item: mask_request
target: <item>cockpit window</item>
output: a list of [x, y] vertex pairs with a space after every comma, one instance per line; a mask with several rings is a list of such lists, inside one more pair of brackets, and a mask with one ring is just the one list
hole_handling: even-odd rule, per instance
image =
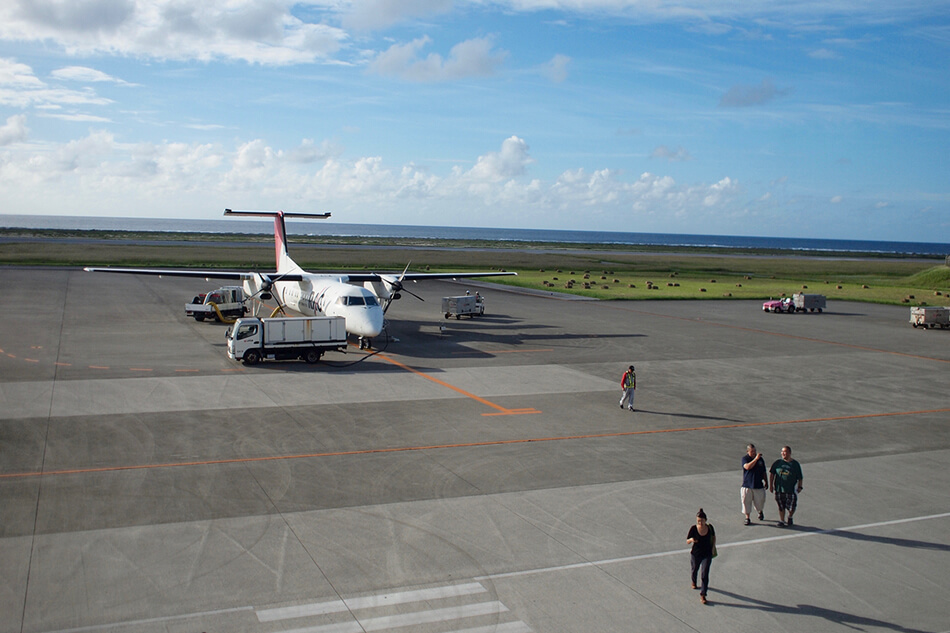
[[379, 305], [375, 297], [369, 296], [355, 295], [357, 296], [342, 296], [337, 299], [337, 303], [340, 305], [351, 306], [360, 306], [364, 305], [371, 306], [377, 306]]

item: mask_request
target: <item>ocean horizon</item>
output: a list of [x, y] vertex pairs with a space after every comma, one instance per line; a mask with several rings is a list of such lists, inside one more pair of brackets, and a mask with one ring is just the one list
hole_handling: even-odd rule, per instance
[[[950, 256], [950, 244], [935, 242], [917, 242], [752, 236], [705, 235], [550, 229], [528, 229], [332, 223], [286, 220], [288, 234], [307, 236], [507, 241], [576, 244], [760, 249], [820, 252], [939, 256]], [[0, 214], [0, 228], [20, 228], [66, 230], [140, 231], [176, 233], [249, 234], [271, 234], [274, 223], [269, 219], [254, 220], [240, 219], [191, 219], [13, 215]]]

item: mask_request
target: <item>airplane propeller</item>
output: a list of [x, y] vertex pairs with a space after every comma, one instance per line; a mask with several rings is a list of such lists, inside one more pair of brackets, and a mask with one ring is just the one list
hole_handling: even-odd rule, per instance
[[264, 273], [257, 273], [262, 282], [260, 289], [248, 297], [249, 300], [258, 295], [261, 301], [265, 301], [273, 298], [278, 305], [271, 314], [272, 319], [279, 312], [287, 315], [278, 295], [271, 292], [275, 283], [280, 280], [283, 275], [273, 278], [269, 275]]
[[405, 288], [403, 282], [410, 266], [412, 262], [409, 262], [404, 270], [396, 280], [389, 277], [376, 274], [376, 277], [382, 282], [386, 283], [390, 288], [390, 294], [383, 307], [384, 315], [393, 301], [400, 298], [400, 292], [405, 292], [418, 299], [424, 301], [422, 297]]

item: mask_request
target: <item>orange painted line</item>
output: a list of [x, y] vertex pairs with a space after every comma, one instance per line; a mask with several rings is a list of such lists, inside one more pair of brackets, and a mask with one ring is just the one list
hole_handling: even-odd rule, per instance
[[236, 368], [230, 369], [223, 369], [220, 371], [225, 372], [242, 372], [246, 370], [243, 368]]
[[66, 367], [71, 366], [73, 365], [71, 363], [59, 362], [54, 362], [54, 365], [57, 366], [62, 366]]
[[197, 373], [201, 370], [195, 369], [176, 369], [175, 372], [182, 373]]
[[88, 368], [93, 369], [99, 369], [106, 370], [111, 368], [107, 366], [101, 366], [89, 365]]
[[379, 352], [377, 356], [382, 359], [403, 369], [419, 376], [474, 400], [501, 412], [507, 412], [508, 409], [487, 400], [481, 397], [466, 391], [451, 384], [424, 373]]
[[37, 363], [40, 361], [36, 359], [27, 358], [22, 359], [26, 362]]
[[18, 358], [13, 354], [9, 353], [5, 354], [10, 358], [14, 359]]
[[793, 420], [740, 423], [694, 427], [633, 431], [534, 438], [527, 438], [435, 445], [363, 449], [318, 453], [210, 460], [170, 463], [112, 466], [92, 468], [82, 468], [47, 471], [0, 474], [0, 479], [12, 479], [45, 476], [100, 473], [133, 470], [233, 464], [317, 458], [432, 450], [480, 447], [559, 441], [612, 438], [641, 435], [694, 432], [738, 428], [823, 422], [833, 422], [937, 413], [950, 413], [950, 408], [928, 410], [880, 413]]
[[138, 368], [132, 367], [128, 369], [130, 370], [128, 371], [141, 372], [151, 372], [154, 370], [150, 368]]

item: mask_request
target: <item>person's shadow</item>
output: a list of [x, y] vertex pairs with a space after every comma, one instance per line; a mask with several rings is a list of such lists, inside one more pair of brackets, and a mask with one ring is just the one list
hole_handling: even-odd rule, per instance
[[824, 619], [831, 623], [862, 631], [870, 627], [892, 630], [903, 633], [927, 633], [919, 629], [915, 629], [876, 619], [836, 610], [805, 604], [800, 604], [793, 606], [788, 606], [747, 597], [732, 592], [716, 589], [710, 591], [745, 603], [724, 602], [719, 600], [711, 599], [709, 604], [740, 609], [746, 609], [781, 614], [812, 616]]

